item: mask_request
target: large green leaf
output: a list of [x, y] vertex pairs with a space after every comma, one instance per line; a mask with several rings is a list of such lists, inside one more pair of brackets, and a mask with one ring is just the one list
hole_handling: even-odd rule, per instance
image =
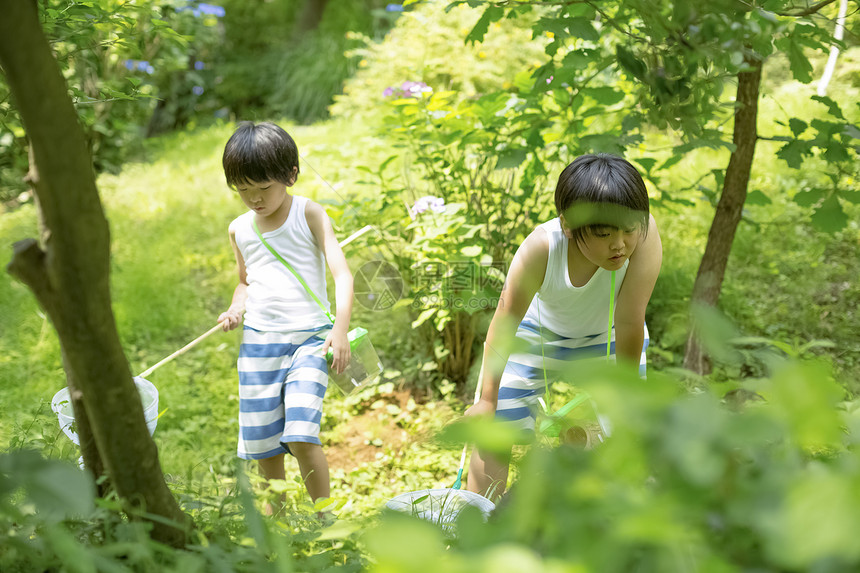
[[811, 99], [820, 103], [828, 107], [828, 112], [835, 117], [841, 119], [845, 119], [843, 114], [838, 104], [832, 99], [826, 96], [813, 95]]
[[785, 161], [791, 168], [799, 168], [803, 161], [803, 155], [808, 154], [810, 149], [809, 143], [797, 140], [794, 140], [789, 142], [777, 151], [777, 156]]
[[807, 123], [802, 120], [795, 118], [790, 118], [789, 121], [789, 126], [791, 130], [795, 137], [800, 136], [808, 127]]
[[622, 101], [625, 96], [624, 92], [617, 90], [610, 86], [601, 86], [599, 87], [587, 88], [583, 90], [584, 94], [592, 98], [599, 103], [606, 105], [611, 105]]
[[816, 209], [811, 218], [812, 225], [818, 230], [830, 233], [842, 230], [848, 224], [848, 217], [843, 210], [835, 194], [829, 197]]
[[595, 42], [599, 40], [600, 36], [590, 21], [584, 18], [570, 18], [563, 20], [564, 24], [569, 31], [571, 36], [582, 39], [583, 40]]
[[746, 200], [746, 204], [755, 205], [767, 205], [771, 203], [771, 199], [760, 190], [754, 190], [748, 194]]
[[499, 157], [496, 164], [496, 169], [504, 169], [517, 167], [524, 162], [528, 154], [528, 150], [524, 148], [506, 148], [499, 153]]
[[647, 68], [644, 62], [636, 57], [632, 52], [620, 46], [616, 50], [617, 59], [622, 68], [638, 79], [644, 81], [646, 80]]
[[802, 46], [792, 39], [787, 42], [787, 53], [794, 78], [803, 83], [809, 83], [812, 79], [812, 74], [813, 68], [811, 63], [804, 53]]
[[500, 20], [504, 14], [504, 9], [496, 6], [491, 6], [486, 9], [473, 28], [465, 38], [465, 44], [482, 42], [488, 30], [491, 23]]

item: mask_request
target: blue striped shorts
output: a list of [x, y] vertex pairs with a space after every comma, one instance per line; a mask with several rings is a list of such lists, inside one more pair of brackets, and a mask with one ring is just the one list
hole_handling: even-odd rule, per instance
[[[582, 360], [603, 360], [606, 356], [607, 333], [581, 338], [568, 338], [554, 333], [524, 319], [519, 326], [516, 334], [517, 338], [528, 343], [528, 351], [512, 354], [509, 358], [500, 382], [496, 415], [500, 420], [509, 421], [527, 437], [534, 434], [536, 416], [539, 410], [539, 401], [545, 393], [546, 383], [559, 378], [559, 372], [569, 371], [571, 362]], [[646, 325], [639, 369], [640, 376], [646, 377], [646, 350], [650, 340]], [[610, 346], [610, 355], [613, 360], [615, 355], [614, 329]], [[575, 384], [576, 380], [569, 380], [569, 373], [565, 380]], [[546, 369], [546, 380], [543, 374]]]
[[319, 437], [323, 398], [327, 389], [328, 375], [327, 363], [321, 351], [323, 342], [330, 330], [329, 326], [306, 331], [280, 332], [259, 331], [245, 326], [238, 362], [240, 411], [239, 424], [238, 457], [245, 459], [263, 459], [290, 452], [287, 443], [302, 442], [322, 445]]

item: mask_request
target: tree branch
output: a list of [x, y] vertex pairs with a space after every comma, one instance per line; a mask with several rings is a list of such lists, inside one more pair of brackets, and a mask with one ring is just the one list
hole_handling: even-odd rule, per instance
[[798, 8], [799, 11], [795, 12], [782, 12], [777, 14], [782, 16], [799, 17], [804, 17], [815, 13], [819, 11], [823, 8], [837, 0], [822, 0], [817, 3], [802, 9]]
[[7, 267], [8, 272], [26, 284], [36, 295], [39, 301], [44, 305], [49, 301], [52, 290], [46, 268], [46, 253], [40, 247], [36, 239], [29, 238], [13, 243], [13, 257]]

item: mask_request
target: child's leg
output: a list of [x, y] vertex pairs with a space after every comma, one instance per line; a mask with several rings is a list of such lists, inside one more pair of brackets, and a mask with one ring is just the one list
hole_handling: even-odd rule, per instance
[[[285, 480], [286, 476], [285, 474], [284, 453], [267, 458], [258, 460], [261, 475], [264, 479], [267, 487], [270, 480], [274, 479]], [[276, 512], [276, 508], [272, 506], [268, 501], [264, 506], [264, 513], [267, 515], [272, 515]], [[279, 506], [282, 507], [285, 502], [285, 494], [282, 493], [279, 500]]]
[[287, 445], [299, 464], [300, 473], [311, 499], [315, 501], [321, 498], [330, 498], [330, 488], [329, 467], [324, 453], [320, 445], [303, 442], [292, 442]]
[[[539, 398], [543, 396], [546, 383], [543, 371], [545, 363], [541, 348], [542, 340], [535, 324], [525, 328], [521, 325], [516, 334], [517, 338], [530, 344], [528, 352], [515, 353], [510, 356], [500, 379], [495, 419], [508, 424], [523, 434], [520, 443], [526, 444], [533, 439], [535, 424], [535, 413], [537, 409]], [[500, 497], [506, 491], [510, 459], [510, 451], [500, 455], [482, 451], [475, 448], [471, 456], [467, 483], [467, 487], [470, 491], [493, 498]]]
[[505, 490], [508, 476], [509, 464], [509, 456], [504, 460], [494, 455], [479, 450], [475, 448], [471, 455], [467, 479], [467, 489], [493, 500], [501, 496]]
[[312, 500], [330, 497], [329, 472], [328, 464], [322, 449], [319, 437], [323, 400], [327, 388], [328, 374], [327, 363], [320, 350], [329, 329], [324, 329], [311, 335], [295, 350], [284, 388], [285, 422], [281, 442], [297, 460], [302, 478]]

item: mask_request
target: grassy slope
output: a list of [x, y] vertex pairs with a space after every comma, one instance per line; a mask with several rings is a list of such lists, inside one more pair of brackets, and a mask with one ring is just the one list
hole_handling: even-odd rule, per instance
[[[220, 169], [220, 154], [233, 126], [222, 126], [172, 136], [155, 141], [150, 162], [127, 165], [121, 175], [100, 177], [99, 186], [112, 232], [112, 294], [117, 323], [133, 373], [138, 373], [209, 329], [228, 303], [235, 283], [235, 264], [226, 236], [227, 223], [245, 209], [236, 195], [226, 187]], [[419, 488], [452, 481], [456, 468], [455, 451], [436, 453], [436, 446], [406, 450], [406, 443], [428, 435], [454, 415], [443, 401], [427, 411], [388, 383], [347, 402], [334, 390], [329, 394], [323, 432], [324, 442], [345, 444], [331, 452], [334, 493], [344, 499], [354, 495], [377, 507], [406, 487]], [[225, 477], [233, 473], [238, 404], [235, 370], [239, 331], [226, 334], [219, 333], [147, 377], [159, 389], [162, 414], [155, 437], [164, 471], [183, 489], [215, 496]], [[0, 443], [3, 449], [27, 446], [72, 459], [78, 455], [60, 432], [50, 406], [51, 396], [65, 384], [55, 334], [27, 290], [5, 274], [0, 275], [0, 309], [4, 318], [0, 341], [0, 403], [6, 405], [0, 421]], [[319, 126], [290, 128], [306, 160], [295, 191], [327, 204], [357, 191], [346, 182], [358, 180], [356, 165], [371, 164], [387, 151], [375, 140], [349, 124], [331, 123]], [[35, 234], [35, 212], [28, 206], [0, 218], [0, 242], [6, 243]], [[420, 472], [394, 480], [388, 475], [404, 465], [423, 468]], [[288, 481], [287, 488], [301, 497], [299, 485]], [[5, 266], [12, 253], [5, 250], [1, 262]], [[353, 229], [338, 229], [343, 238]], [[310, 165], [328, 180], [323, 182]], [[379, 489], [381, 480], [392, 485]]]

